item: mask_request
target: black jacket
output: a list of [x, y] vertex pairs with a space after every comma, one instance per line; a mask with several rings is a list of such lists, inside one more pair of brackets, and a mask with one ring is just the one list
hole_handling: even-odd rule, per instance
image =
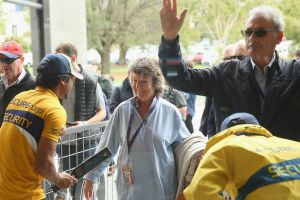
[[24, 91], [31, 90], [29, 89], [34, 89], [36, 86], [35, 82], [35, 78], [29, 73], [27, 69], [26, 70], [26, 74], [24, 78], [17, 84], [10, 87], [6, 90], [2, 80], [0, 82], [0, 93], [1, 97], [0, 102], [0, 127], [2, 124], [4, 115], [6, 108], [12, 99], [18, 94]]
[[214, 113], [214, 109], [212, 105], [212, 98], [208, 97], [205, 100], [205, 104], [201, 119], [200, 126], [199, 130], [206, 136], [209, 138], [216, 134], [216, 129]]
[[109, 107], [110, 107], [110, 112], [113, 113], [117, 106], [122, 102], [132, 97], [133, 97], [133, 92], [129, 81], [127, 77], [122, 83], [121, 85], [115, 87], [112, 94]]
[[299, 123], [300, 107], [300, 63], [295, 60], [283, 61], [277, 57], [270, 70], [268, 76], [264, 95], [259, 86], [255, 78], [253, 68], [249, 57], [242, 61], [234, 60], [222, 63], [215, 67], [203, 69], [190, 69], [186, 67], [181, 57], [179, 42], [179, 37], [173, 43], [167, 43], [162, 39], [159, 51], [160, 64], [163, 73], [169, 84], [175, 88], [187, 92], [206, 96], [213, 97], [213, 105], [217, 132], [219, 132], [221, 123], [228, 115], [238, 112], [247, 112], [253, 115], [259, 120], [260, 124], [269, 130], [276, 136], [298, 141], [300, 141], [300, 127]]
[[95, 105], [96, 99], [96, 90], [98, 82], [97, 76], [94, 75], [91, 71], [87, 70], [83, 70], [81, 65], [80, 64], [81, 72], [84, 78], [82, 80], [78, 79], [75, 80], [75, 85], [74, 83], [75, 89], [75, 115], [74, 117], [75, 121], [85, 121], [89, 119], [95, 115], [96, 111]]

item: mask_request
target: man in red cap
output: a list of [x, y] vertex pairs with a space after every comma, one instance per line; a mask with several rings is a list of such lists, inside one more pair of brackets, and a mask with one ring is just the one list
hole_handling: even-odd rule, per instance
[[1, 75], [0, 88], [0, 96], [3, 98], [0, 98], [0, 127], [2, 124], [5, 109], [9, 103], [18, 93], [35, 88], [35, 82], [34, 77], [23, 67], [24, 61], [24, 51], [21, 45], [14, 41], [9, 41], [3, 43], [0, 48], [0, 67], [3, 71], [3, 74]]

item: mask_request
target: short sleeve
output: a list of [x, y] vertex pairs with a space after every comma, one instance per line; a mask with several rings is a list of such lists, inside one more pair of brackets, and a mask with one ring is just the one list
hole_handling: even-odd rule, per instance
[[96, 91], [96, 95], [95, 108], [96, 110], [100, 110], [104, 108], [105, 108], [105, 103], [103, 95], [103, 92], [98, 82], [97, 84]]
[[54, 141], [57, 142], [60, 137], [64, 134], [66, 125], [66, 111], [65, 111], [62, 106], [61, 108], [53, 108], [49, 109], [45, 115], [45, 123], [44, 128], [42, 133], [42, 137], [44, 137]]

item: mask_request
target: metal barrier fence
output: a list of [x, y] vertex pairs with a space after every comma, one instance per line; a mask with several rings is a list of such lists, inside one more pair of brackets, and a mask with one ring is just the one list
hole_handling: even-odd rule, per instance
[[[56, 161], [58, 171], [70, 171], [93, 155], [100, 140], [107, 124], [107, 120], [103, 122], [101, 122], [89, 125], [79, 126], [66, 128], [66, 133], [61, 139], [57, 146], [57, 150]], [[115, 174], [108, 176], [106, 171], [100, 179], [98, 184], [95, 184], [99, 187], [95, 193], [95, 200], [111, 200], [116, 199], [115, 180]], [[56, 195], [53, 191], [49, 182], [45, 180], [43, 185], [47, 200], [55, 200], [57, 196], [62, 198], [60, 199], [72, 199], [79, 200], [83, 199], [81, 192], [83, 180], [81, 178], [76, 185], [77, 186], [69, 189], [70, 190], [59, 191]]]

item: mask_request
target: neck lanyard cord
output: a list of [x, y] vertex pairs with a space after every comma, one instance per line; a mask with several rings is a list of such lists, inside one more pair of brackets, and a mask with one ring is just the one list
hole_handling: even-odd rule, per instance
[[148, 114], [147, 115], [147, 116], [141, 123], [138, 127], [137, 129], [130, 140], [130, 134], [132, 126], [134, 112], [132, 108], [129, 121], [129, 123], [127, 131], [127, 135], [126, 140], [127, 138], [128, 153], [135, 140], [140, 131], [141, 127], [142, 127], [146, 120], [146, 119], [151, 112], [153, 111], [154, 107], [150, 109]]

